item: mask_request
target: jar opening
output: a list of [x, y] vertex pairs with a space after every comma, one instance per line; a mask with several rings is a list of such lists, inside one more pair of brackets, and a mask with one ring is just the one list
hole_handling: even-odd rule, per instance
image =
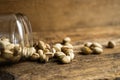
[[1, 25], [0, 29], [1, 27], [0, 32], [0, 37], [5, 37], [9, 39], [11, 43], [15, 44], [19, 44], [23, 47], [25, 46], [29, 47], [33, 46], [33, 42], [32, 31], [31, 25], [27, 17], [24, 15], [20, 13], [16, 13], [16, 14], [11, 13], [9, 14], [0, 14], [0, 25]]

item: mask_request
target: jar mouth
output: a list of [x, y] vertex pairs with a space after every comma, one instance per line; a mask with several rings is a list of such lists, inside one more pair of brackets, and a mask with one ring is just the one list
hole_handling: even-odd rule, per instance
[[18, 27], [15, 27], [13, 33], [14, 31], [13, 35], [13, 39], [14, 39], [16, 40], [12, 40], [15, 42], [13, 43], [17, 43], [16, 39], [15, 38], [16, 33], [15, 35], [16, 31], [15, 33], [16, 29], [18, 30], [19, 38], [21, 46], [24, 47], [26, 46], [29, 47], [33, 46], [33, 41], [32, 30], [30, 22], [26, 16], [24, 14], [20, 13], [18, 13], [14, 14], [14, 15], [16, 22], [16, 26]]
[[16, 44], [20, 44], [22, 48], [23, 47], [29, 47], [33, 46], [33, 41], [32, 30], [31, 25], [28, 19], [24, 14], [20, 13], [6, 13], [4, 14], [0, 14], [0, 25], [1, 25], [0, 29], [1, 27], [0, 32], [0, 38], [4, 37], [8, 38], [11, 43]]

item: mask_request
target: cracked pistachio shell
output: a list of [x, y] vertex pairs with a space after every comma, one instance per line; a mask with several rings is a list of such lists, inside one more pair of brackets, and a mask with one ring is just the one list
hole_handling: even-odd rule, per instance
[[107, 47], [110, 48], [114, 48], [116, 45], [117, 44], [113, 41], [109, 41]]
[[63, 55], [65, 55], [65, 53], [61, 52], [56, 52], [55, 55], [55, 57], [59, 57], [58, 58]]
[[46, 45], [43, 41], [39, 41], [38, 43], [38, 47], [43, 50], [46, 49]]
[[86, 42], [84, 45], [84, 46], [89, 47], [92, 45], [92, 42]]
[[70, 56], [64, 56], [61, 60], [62, 63], [67, 64], [71, 62]]
[[98, 47], [94, 47], [93, 50], [93, 54], [99, 54], [103, 53], [103, 49]]
[[61, 51], [62, 45], [59, 43], [56, 44], [52, 47], [57, 51]]
[[96, 42], [92, 43], [91, 47], [90, 45], [91, 49], [95, 47], [103, 48], [104, 47], [100, 44]]
[[38, 60], [40, 57], [38, 53], [34, 53], [30, 56], [30, 60]]
[[83, 54], [87, 55], [92, 53], [92, 51], [89, 47], [85, 47], [85, 46], [81, 48], [82, 54]]
[[13, 52], [9, 50], [5, 50], [2, 54], [3, 58], [8, 59], [12, 59], [13, 57]]
[[71, 38], [70, 37], [66, 37], [63, 39], [63, 43], [67, 43], [71, 42]]

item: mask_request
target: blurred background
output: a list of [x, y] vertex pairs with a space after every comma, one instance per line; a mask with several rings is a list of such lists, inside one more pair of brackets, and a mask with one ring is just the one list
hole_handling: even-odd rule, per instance
[[120, 0], [0, 0], [0, 13], [18, 12], [19, 12], [23, 13], [27, 15], [32, 25], [33, 29], [33, 31], [37, 32], [42, 31], [50, 31], [61, 30], [65, 30], [79, 28], [84, 27], [101, 26], [108, 26], [115, 25], [115, 26], [120, 24]]

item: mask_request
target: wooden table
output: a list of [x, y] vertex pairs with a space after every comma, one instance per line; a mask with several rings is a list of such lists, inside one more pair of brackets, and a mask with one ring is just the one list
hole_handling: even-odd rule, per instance
[[[33, 32], [34, 38], [36, 40], [40, 39], [52, 45], [53, 44], [57, 42], [60, 42], [63, 38], [67, 36], [71, 37], [72, 41], [73, 46], [74, 44], [75, 59], [69, 64], [60, 64], [57, 62], [53, 60], [51, 60], [47, 63], [44, 64], [36, 62], [32, 62], [28, 61], [22, 62], [16, 64], [10, 65], [1, 66], [0, 68], [1, 72], [0, 73], [0, 80], [2, 80], [1, 77], [5, 79], [3, 80], [11, 80], [14, 78], [12, 78], [14, 75], [15, 80], [120, 80], [120, 26], [110, 26], [106, 27], [102, 26], [104, 27], [84, 27], [80, 28], [76, 27], [73, 29], [73, 28], [60, 31], [49, 31]], [[109, 40], [115, 40], [113, 41], [117, 42], [117, 46], [113, 49], [104, 48], [104, 53], [103, 53], [99, 55], [83, 55], [79, 54], [80, 48], [81, 45], [85, 42], [89, 41], [93, 42], [93, 41], [101, 43], [102, 45], [106, 45]]]

